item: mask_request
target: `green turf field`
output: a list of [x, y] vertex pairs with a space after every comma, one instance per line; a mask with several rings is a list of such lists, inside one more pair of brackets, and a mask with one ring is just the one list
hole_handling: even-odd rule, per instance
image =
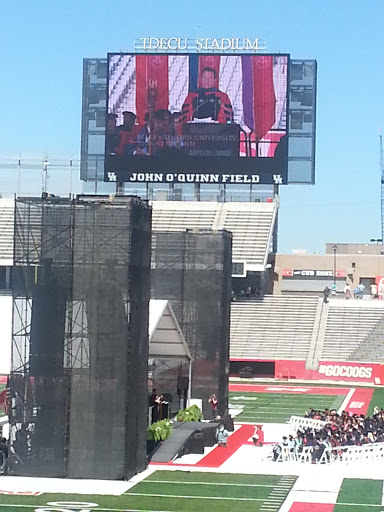
[[351, 511], [368, 512], [383, 511], [384, 507], [381, 505], [383, 492], [383, 480], [345, 479], [344, 479], [338, 495], [337, 503], [334, 509], [334, 512], [353, 512]]
[[375, 389], [367, 412], [368, 416], [373, 414], [373, 410], [376, 405], [380, 408], [384, 408], [384, 389], [376, 388], [378, 389]]
[[194, 511], [225, 512], [259, 512], [266, 508], [271, 512], [277, 512], [294, 484], [296, 477], [283, 476], [248, 475], [169, 471], [157, 471], [149, 477], [130, 489], [121, 496], [101, 496], [43, 494], [39, 496], [10, 496], [0, 495], [0, 510], [12, 510], [13, 512], [40, 511], [68, 510], [68, 512], [79, 510], [79, 506], [71, 508], [69, 504], [51, 505], [58, 502], [86, 502], [92, 504], [88, 507], [84, 505], [81, 510], [87, 511], [113, 511], [120, 512], [129, 510], [142, 511], [160, 511], [179, 512]]
[[[38, 512], [92, 512], [96, 511], [121, 512], [131, 511], [140, 512], [166, 511], [171, 512], [192, 512], [197, 510], [203, 512], [278, 512], [297, 479], [293, 476], [251, 475], [172, 471], [156, 471], [146, 479], [134, 486], [120, 496], [83, 495], [73, 494], [43, 494], [39, 496], [14, 496], [0, 494], [0, 511], [25, 512], [29, 511]], [[381, 504], [383, 492], [383, 480], [344, 479], [333, 512], [383, 512], [384, 508]], [[316, 493], [313, 493], [313, 502], [316, 503]]]
[[235, 421], [240, 422], [248, 422], [252, 423], [257, 422], [286, 423], [292, 415], [303, 416], [311, 407], [315, 409], [322, 410], [326, 408], [333, 409], [338, 409], [341, 405], [346, 395], [322, 395], [300, 394], [268, 393], [246, 392], [229, 392], [229, 401], [232, 407], [243, 406], [243, 410], [240, 414], [236, 416]]

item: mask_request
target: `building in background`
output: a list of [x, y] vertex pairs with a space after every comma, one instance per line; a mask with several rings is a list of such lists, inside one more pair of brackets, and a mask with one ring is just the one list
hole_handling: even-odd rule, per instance
[[285, 294], [313, 294], [320, 295], [327, 285], [330, 289], [335, 282], [338, 296], [343, 296], [344, 287], [348, 283], [352, 290], [360, 285], [364, 285], [364, 296], [368, 299], [371, 295], [371, 285], [377, 284], [378, 291], [382, 289], [384, 280], [384, 255], [383, 244], [326, 243], [326, 254], [322, 255], [292, 254], [277, 254], [275, 264], [275, 281], [273, 291], [274, 295]]

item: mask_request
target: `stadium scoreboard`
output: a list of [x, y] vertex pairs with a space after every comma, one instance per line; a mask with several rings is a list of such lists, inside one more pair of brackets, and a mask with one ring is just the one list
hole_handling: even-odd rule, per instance
[[[208, 183], [287, 184], [288, 154], [288, 126], [290, 58], [288, 54], [208, 53], [148, 53], [109, 53], [107, 61], [107, 100], [105, 150], [105, 181], [112, 182]], [[242, 44], [256, 44], [251, 40]], [[152, 39], [145, 44], [155, 44]], [[227, 44], [236, 44], [230, 40]]]

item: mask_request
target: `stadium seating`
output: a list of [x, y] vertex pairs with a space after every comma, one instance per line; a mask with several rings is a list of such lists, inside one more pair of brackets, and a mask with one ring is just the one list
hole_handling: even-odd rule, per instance
[[223, 224], [223, 228], [233, 233], [233, 261], [243, 260], [249, 263], [264, 264], [268, 250], [268, 244], [270, 240], [271, 226], [272, 220], [271, 211], [258, 211], [250, 214], [249, 210], [242, 211], [238, 210], [232, 211], [227, 208], [226, 217]]
[[13, 199], [0, 199], [0, 265], [13, 265], [13, 256], [14, 222], [14, 210], [15, 204]]
[[[374, 300], [330, 300], [328, 307], [323, 307], [320, 298], [313, 296], [287, 295], [267, 296], [262, 299], [232, 302], [230, 358], [269, 359], [285, 359], [306, 360], [308, 367], [315, 367], [319, 360], [375, 362], [384, 361], [384, 301]], [[153, 201], [153, 230], [167, 232], [200, 229], [216, 230], [225, 229], [233, 233], [233, 261], [245, 261], [247, 270], [262, 271], [266, 269], [278, 204], [274, 203], [238, 203], [167, 201]], [[13, 265], [14, 199], [0, 199], [0, 265]], [[28, 256], [32, 261], [41, 242], [40, 211], [31, 214], [36, 214], [36, 229], [19, 235], [34, 241], [27, 246], [33, 248], [34, 253]], [[17, 252], [15, 256], [17, 260], [26, 256]], [[49, 227], [50, 216], [47, 210], [46, 221]], [[81, 214], [77, 220], [81, 224]]]
[[378, 362], [384, 362], [384, 317], [376, 323], [376, 324], [357, 348], [353, 351], [349, 357], [349, 360], [353, 361]]
[[302, 360], [307, 358], [309, 351], [318, 302], [318, 298], [311, 296], [277, 296], [267, 295], [262, 300], [233, 302], [231, 308], [231, 322], [230, 355], [232, 359], [240, 358], [261, 359], [293, 359]]
[[[373, 339], [380, 340], [378, 345], [382, 344], [383, 337], [380, 338], [380, 328], [384, 329], [384, 301], [352, 301], [336, 300], [330, 302], [326, 327], [324, 335], [324, 343], [321, 358], [322, 360], [343, 361], [360, 361], [373, 362]], [[380, 357], [379, 352], [376, 356]], [[375, 339], [375, 332], [377, 335]]]
[[271, 241], [277, 206], [273, 203], [236, 203], [194, 202], [181, 202], [155, 201], [151, 203], [153, 209], [152, 224], [154, 231], [181, 231], [187, 229], [203, 229], [218, 230], [225, 229], [233, 233], [233, 261], [246, 261], [248, 270], [261, 271], [265, 269]]
[[273, 296], [266, 295], [263, 299], [233, 302], [231, 306], [231, 324], [230, 355], [231, 359], [241, 358], [258, 359], [283, 359], [306, 360], [308, 367], [316, 368], [319, 361], [343, 361], [382, 362], [384, 358], [384, 301], [332, 300], [327, 307], [323, 306], [322, 300], [314, 296], [287, 295]]
[[[152, 205], [153, 209], [153, 231], [182, 231], [186, 229], [199, 229], [218, 230], [225, 229], [233, 233], [233, 260], [246, 262], [247, 270], [260, 271], [265, 270], [271, 242], [277, 207], [275, 203], [225, 203], [211, 202], [153, 201]], [[14, 213], [14, 199], [0, 199], [0, 265], [12, 264]]]

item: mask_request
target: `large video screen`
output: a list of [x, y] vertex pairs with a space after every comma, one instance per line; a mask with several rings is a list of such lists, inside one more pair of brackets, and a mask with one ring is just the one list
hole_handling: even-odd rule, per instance
[[288, 150], [287, 117], [289, 55], [278, 55], [122, 54], [108, 54], [108, 93], [106, 123], [105, 181], [132, 182], [267, 183], [286, 183]]

